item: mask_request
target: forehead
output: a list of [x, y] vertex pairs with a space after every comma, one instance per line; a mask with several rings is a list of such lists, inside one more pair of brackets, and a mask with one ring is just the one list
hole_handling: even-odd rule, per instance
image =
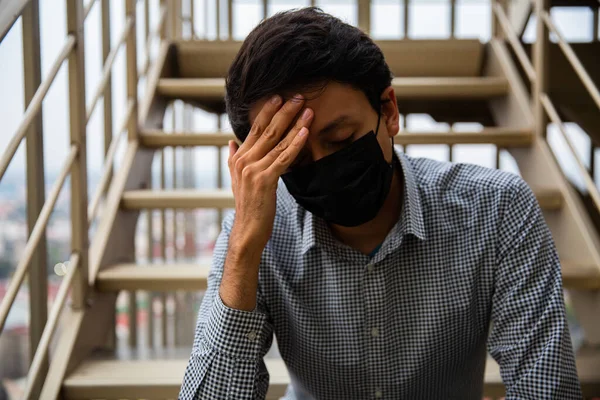
[[[300, 93], [308, 99], [305, 103], [304, 108], [311, 108], [314, 112], [314, 118], [311, 126], [313, 131], [317, 131], [342, 113], [354, 116], [359, 120], [363, 114], [369, 111], [371, 107], [364, 93], [348, 85], [335, 82], [329, 82], [323, 91]], [[263, 106], [268, 101], [268, 97], [257, 102], [251, 107], [249, 115], [250, 124], [253, 124], [256, 117], [259, 113]], [[293, 93], [283, 95], [288, 99]]]

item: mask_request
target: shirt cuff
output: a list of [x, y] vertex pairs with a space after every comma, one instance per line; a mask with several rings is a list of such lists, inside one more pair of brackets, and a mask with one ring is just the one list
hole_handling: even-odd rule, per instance
[[213, 347], [218, 351], [224, 353], [232, 358], [239, 359], [257, 359], [260, 353], [261, 346], [265, 338], [262, 338], [264, 325], [267, 319], [266, 315], [257, 311], [247, 311], [230, 308], [223, 303], [219, 293], [217, 293], [205, 327], [205, 331], [207, 343]]

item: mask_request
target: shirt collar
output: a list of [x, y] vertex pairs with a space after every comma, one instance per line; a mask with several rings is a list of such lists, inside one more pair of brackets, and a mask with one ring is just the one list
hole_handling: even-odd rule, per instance
[[[382, 245], [382, 251], [384, 247], [395, 248], [401, 244], [403, 238], [408, 234], [412, 234], [422, 240], [426, 240], [426, 235], [421, 200], [419, 190], [411, 163], [408, 157], [403, 153], [395, 149], [395, 153], [400, 163], [401, 169], [404, 177], [403, 182], [404, 187], [401, 217], [388, 236]], [[299, 212], [298, 215], [301, 216], [303, 224], [302, 235], [302, 255], [318, 244], [325, 247], [339, 249], [340, 246], [344, 246], [335, 239], [331, 233], [324, 220], [315, 216], [308, 211], [302, 210], [304, 213]]]

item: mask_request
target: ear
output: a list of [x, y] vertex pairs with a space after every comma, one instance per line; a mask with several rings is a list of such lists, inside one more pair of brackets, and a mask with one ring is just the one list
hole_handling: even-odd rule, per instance
[[393, 88], [394, 87], [390, 86], [384, 90], [382, 94], [381, 99], [383, 101], [382, 107], [381, 114], [383, 118], [383, 122], [386, 126], [390, 138], [397, 135], [399, 131], [399, 113], [396, 96]]

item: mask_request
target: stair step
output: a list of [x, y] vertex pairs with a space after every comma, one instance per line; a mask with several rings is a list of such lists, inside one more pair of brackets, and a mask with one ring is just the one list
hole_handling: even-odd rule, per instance
[[[531, 145], [534, 136], [531, 129], [517, 129], [490, 127], [479, 131], [459, 132], [455, 131], [447, 132], [401, 132], [394, 139], [395, 143], [404, 145], [409, 144], [492, 144], [504, 147], [526, 147]], [[142, 145], [149, 148], [162, 148], [168, 146], [181, 146], [185, 147], [200, 146], [227, 146], [229, 141], [237, 139], [233, 133], [188, 133], [180, 132], [168, 133], [158, 130], [145, 130], [140, 135], [140, 140]]]
[[[188, 359], [158, 359], [141, 361], [105, 360], [86, 360], [72, 373], [63, 381], [63, 395], [65, 399], [101, 398], [105, 399], [138, 398], [153, 399], [176, 398], [179, 392]], [[576, 362], [584, 397], [600, 396], [600, 350], [596, 349], [578, 353]], [[272, 400], [283, 396], [287, 387], [290, 378], [283, 360], [265, 358], [265, 362], [270, 375], [270, 384], [266, 399]], [[488, 356], [484, 378], [484, 396], [499, 397], [504, 395], [504, 389], [498, 365], [492, 358]]]
[[194, 264], [152, 265], [148, 266], [133, 264], [119, 264], [110, 267], [99, 272], [96, 281], [98, 291], [143, 290], [161, 292], [178, 290], [195, 291], [205, 290], [207, 287], [207, 280], [210, 266], [205, 266]]
[[[207, 280], [210, 266], [194, 264], [155, 264], [149, 265], [126, 264], [117, 264], [99, 272], [96, 282], [98, 290], [105, 292], [125, 290], [144, 290], [160, 292], [165, 292], [177, 290], [198, 291], [207, 289]], [[578, 263], [561, 260], [563, 284], [564, 288], [582, 290], [600, 290], [600, 269]]]
[[[392, 85], [399, 100], [429, 99], [484, 99], [502, 96], [508, 94], [509, 87], [507, 79], [500, 77], [404, 77], [393, 79]], [[159, 80], [157, 89], [159, 95], [172, 98], [191, 98], [208, 101], [223, 100], [225, 93], [225, 78], [163, 78]]]
[[[186, 189], [179, 189], [175, 190], [131, 190], [124, 192], [121, 203], [121, 207], [125, 209], [186, 209], [209, 208], [234, 208], [235, 204], [232, 191], [225, 189], [206, 190]], [[552, 211], [560, 209], [563, 204], [563, 199], [562, 195], [558, 189], [544, 188], [533, 189], [533, 190], [542, 209], [548, 211]]]

